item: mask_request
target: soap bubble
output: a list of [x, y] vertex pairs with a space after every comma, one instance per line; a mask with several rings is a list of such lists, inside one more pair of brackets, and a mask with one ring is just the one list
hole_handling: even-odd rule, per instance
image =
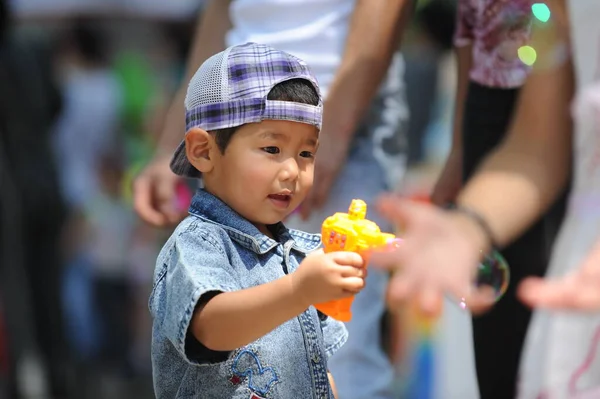
[[[510, 271], [509, 266], [506, 260], [498, 251], [495, 250], [490, 253], [485, 255], [479, 264], [477, 274], [474, 283], [475, 292], [485, 293], [486, 295], [491, 294], [493, 299], [493, 303], [498, 302], [505, 293], [508, 287], [510, 280]], [[459, 306], [463, 309], [467, 308], [466, 299], [462, 298], [459, 302]]]
[[481, 263], [479, 264], [476, 285], [479, 288], [486, 286], [492, 288], [496, 301], [502, 297], [506, 291], [510, 280], [510, 272], [508, 264], [505, 258], [497, 251], [493, 251], [493, 252], [485, 256]]

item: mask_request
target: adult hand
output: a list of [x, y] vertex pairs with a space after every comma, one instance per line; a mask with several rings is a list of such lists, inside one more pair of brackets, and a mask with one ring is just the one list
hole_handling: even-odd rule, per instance
[[589, 311], [596, 312], [600, 311], [600, 240], [580, 266], [575, 270], [561, 278], [552, 279], [548, 278], [529, 278], [522, 282], [518, 291], [518, 295], [523, 302], [530, 306], [555, 310]]
[[373, 266], [395, 271], [391, 279], [388, 290], [388, 300], [391, 308], [401, 307], [405, 300], [415, 295], [423, 311], [427, 313], [437, 313], [444, 294], [449, 294], [458, 301], [464, 300], [468, 308], [472, 304], [480, 307], [482, 303], [489, 302], [489, 298], [481, 296], [473, 288], [473, 282], [481, 252], [487, 250], [488, 243], [485, 234], [475, 222], [468, 217], [459, 213], [444, 211], [433, 205], [413, 202], [394, 196], [385, 196], [378, 201], [378, 208], [381, 214], [390, 221], [402, 229], [402, 241], [396, 250], [392, 251], [373, 253], [371, 259]]
[[134, 207], [139, 216], [145, 221], [153, 225], [160, 227], [176, 224], [184, 218], [188, 210], [177, 206], [177, 188], [178, 184], [182, 184], [184, 180], [172, 172], [169, 166], [170, 156], [164, 155], [157, 155], [142, 171], [135, 179], [133, 185], [134, 203]]

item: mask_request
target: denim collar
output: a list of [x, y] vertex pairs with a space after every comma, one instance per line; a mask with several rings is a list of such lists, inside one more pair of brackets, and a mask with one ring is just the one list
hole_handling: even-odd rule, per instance
[[217, 197], [203, 189], [199, 189], [193, 196], [189, 210], [190, 214], [206, 221], [220, 226], [227, 232], [231, 239], [248, 249], [259, 254], [265, 254], [280, 245], [292, 241], [292, 248], [297, 251], [306, 254], [317, 249], [321, 246], [321, 236], [287, 228], [280, 222], [271, 227], [277, 240], [271, 238], [259, 231], [257, 227], [239, 214]]

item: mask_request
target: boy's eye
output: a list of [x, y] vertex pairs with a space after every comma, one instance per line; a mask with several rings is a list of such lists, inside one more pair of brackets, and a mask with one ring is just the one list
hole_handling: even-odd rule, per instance
[[264, 151], [270, 154], [277, 154], [281, 151], [280, 150], [278, 147], [274, 147], [272, 146], [270, 147], [266, 147], [262, 148], [263, 150]]
[[312, 152], [308, 151], [304, 151], [300, 153], [301, 158], [302, 157], [309, 158], [313, 158], [314, 156], [314, 154]]

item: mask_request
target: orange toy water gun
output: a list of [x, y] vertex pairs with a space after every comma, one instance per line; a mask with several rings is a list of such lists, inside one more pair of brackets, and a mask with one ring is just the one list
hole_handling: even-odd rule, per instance
[[[396, 245], [397, 241], [395, 235], [381, 232], [379, 226], [372, 221], [365, 219], [367, 211], [367, 206], [365, 202], [355, 198], [351, 203], [347, 213], [338, 212], [326, 219], [322, 225], [322, 239], [324, 247], [324, 252], [345, 251], [355, 252], [362, 256], [367, 264], [369, 250], [376, 248], [381, 249]], [[341, 299], [315, 305], [316, 309], [328, 316], [340, 321], [347, 322], [351, 320], [351, 307], [354, 297]]]

